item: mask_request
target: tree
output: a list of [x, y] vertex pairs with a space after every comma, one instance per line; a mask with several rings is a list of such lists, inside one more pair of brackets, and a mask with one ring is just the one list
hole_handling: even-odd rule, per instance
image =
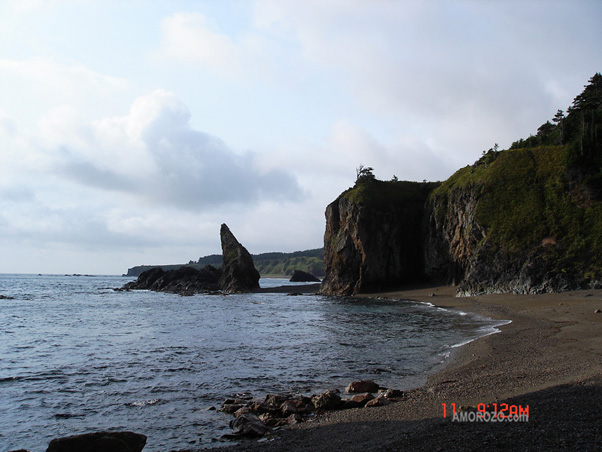
[[373, 168], [371, 167], [366, 167], [365, 168], [363, 164], [360, 164], [356, 169], [356, 183], [358, 183], [372, 180], [376, 179], [373, 173]]

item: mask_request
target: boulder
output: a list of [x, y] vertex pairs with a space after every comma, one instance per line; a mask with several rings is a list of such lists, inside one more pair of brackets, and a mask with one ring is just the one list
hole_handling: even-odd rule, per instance
[[243, 414], [235, 418], [230, 424], [233, 431], [233, 435], [239, 436], [256, 437], [262, 437], [269, 429], [256, 415], [248, 413], [247, 414]]
[[296, 398], [294, 399], [290, 399], [283, 402], [280, 408], [283, 416], [288, 417], [294, 414], [305, 414], [309, 413], [313, 411], [313, 404], [306, 403], [300, 399]]
[[387, 399], [381, 395], [381, 396], [378, 397], [371, 400], [366, 403], [365, 407], [373, 407], [384, 406], [390, 404], [391, 402]]
[[220, 232], [223, 264], [222, 267], [222, 274], [219, 283], [219, 288], [225, 293], [245, 293], [259, 288], [259, 282], [260, 276], [254, 265], [252, 257], [245, 247], [240, 244], [231, 232], [226, 224], [222, 224]]
[[331, 410], [339, 408], [341, 404], [341, 398], [338, 390], [328, 390], [321, 394], [312, 396], [311, 400], [316, 410]]
[[294, 270], [293, 274], [290, 279], [290, 282], [320, 282], [320, 279], [309, 273], [299, 270]]
[[366, 393], [358, 394], [352, 397], [350, 401], [358, 403], [361, 406], [365, 406], [367, 402], [368, 402], [374, 399], [374, 396], [369, 392]]
[[50, 442], [46, 452], [105, 452], [109, 451], [114, 452], [141, 452], [146, 443], [147, 437], [144, 435], [131, 432], [99, 432], [72, 436], [55, 439]]
[[346, 392], [351, 393], [365, 393], [367, 392], [372, 393], [376, 393], [380, 386], [371, 380], [363, 380], [361, 381], [355, 381], [349, 384], [346, 389]]

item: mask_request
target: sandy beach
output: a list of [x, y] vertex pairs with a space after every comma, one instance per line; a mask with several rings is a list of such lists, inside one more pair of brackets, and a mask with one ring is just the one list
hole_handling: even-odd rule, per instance
[[[602, 451], [602, 313], [594, 312], [602, 307], [602, 289], [538, 295], [493, 295], [456, 299], [454, 287], [416, 287], [394, 292], [365, 295], [430, 302], [438, 306], [474, 313], [512, 322], [501, 327], [501, 333], [491, 335], [457, 348], [444, 367], [429, 377], [425, 385], [407, 392], [403, 400], [388, 406], [329, 412], [310, 421], [275, 432], [271, 437], [218, 449], [226, 451], [260, 450], [265, 451], [468, 451], [499, 450], [544, 451], [566, 450]], [[460, 422], [452, 420], [451, 405], [469, 407], [495, 403], [499, 407], [512, 406], [529, 412], [528, 422]]]

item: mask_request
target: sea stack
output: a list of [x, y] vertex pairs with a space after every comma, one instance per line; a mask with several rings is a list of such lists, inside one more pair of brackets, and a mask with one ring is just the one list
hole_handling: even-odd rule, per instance
[[225, 293], [244, 293], [260, 288], [259, 283], [260, 275], [254, 265], [252, 257], [245, 247], [239, 243], [226, 224], [222, 224], [220, 232], [222, 251], [222, 275], [219, 284], [220, 289]]

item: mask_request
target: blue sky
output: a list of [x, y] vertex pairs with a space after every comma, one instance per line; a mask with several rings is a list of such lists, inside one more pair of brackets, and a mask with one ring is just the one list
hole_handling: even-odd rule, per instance
[[602, 70], [602, 3], [594, 0], [506, 1], [278, 0], [234, 1], [0, 0], [0, 272], [120, 274], [133, 265], [183, 262], [220, 251], [219, 227], [224, 221], [251, 253], [300, 250], [322, 246], [325, 206], [353, 184], [357, 165], [369, 165], [379, 179], [443, 180], [497, 143], [504, 149], [514, 140], [528, 136], [559, 109], [566, 109], [594, 73]]

